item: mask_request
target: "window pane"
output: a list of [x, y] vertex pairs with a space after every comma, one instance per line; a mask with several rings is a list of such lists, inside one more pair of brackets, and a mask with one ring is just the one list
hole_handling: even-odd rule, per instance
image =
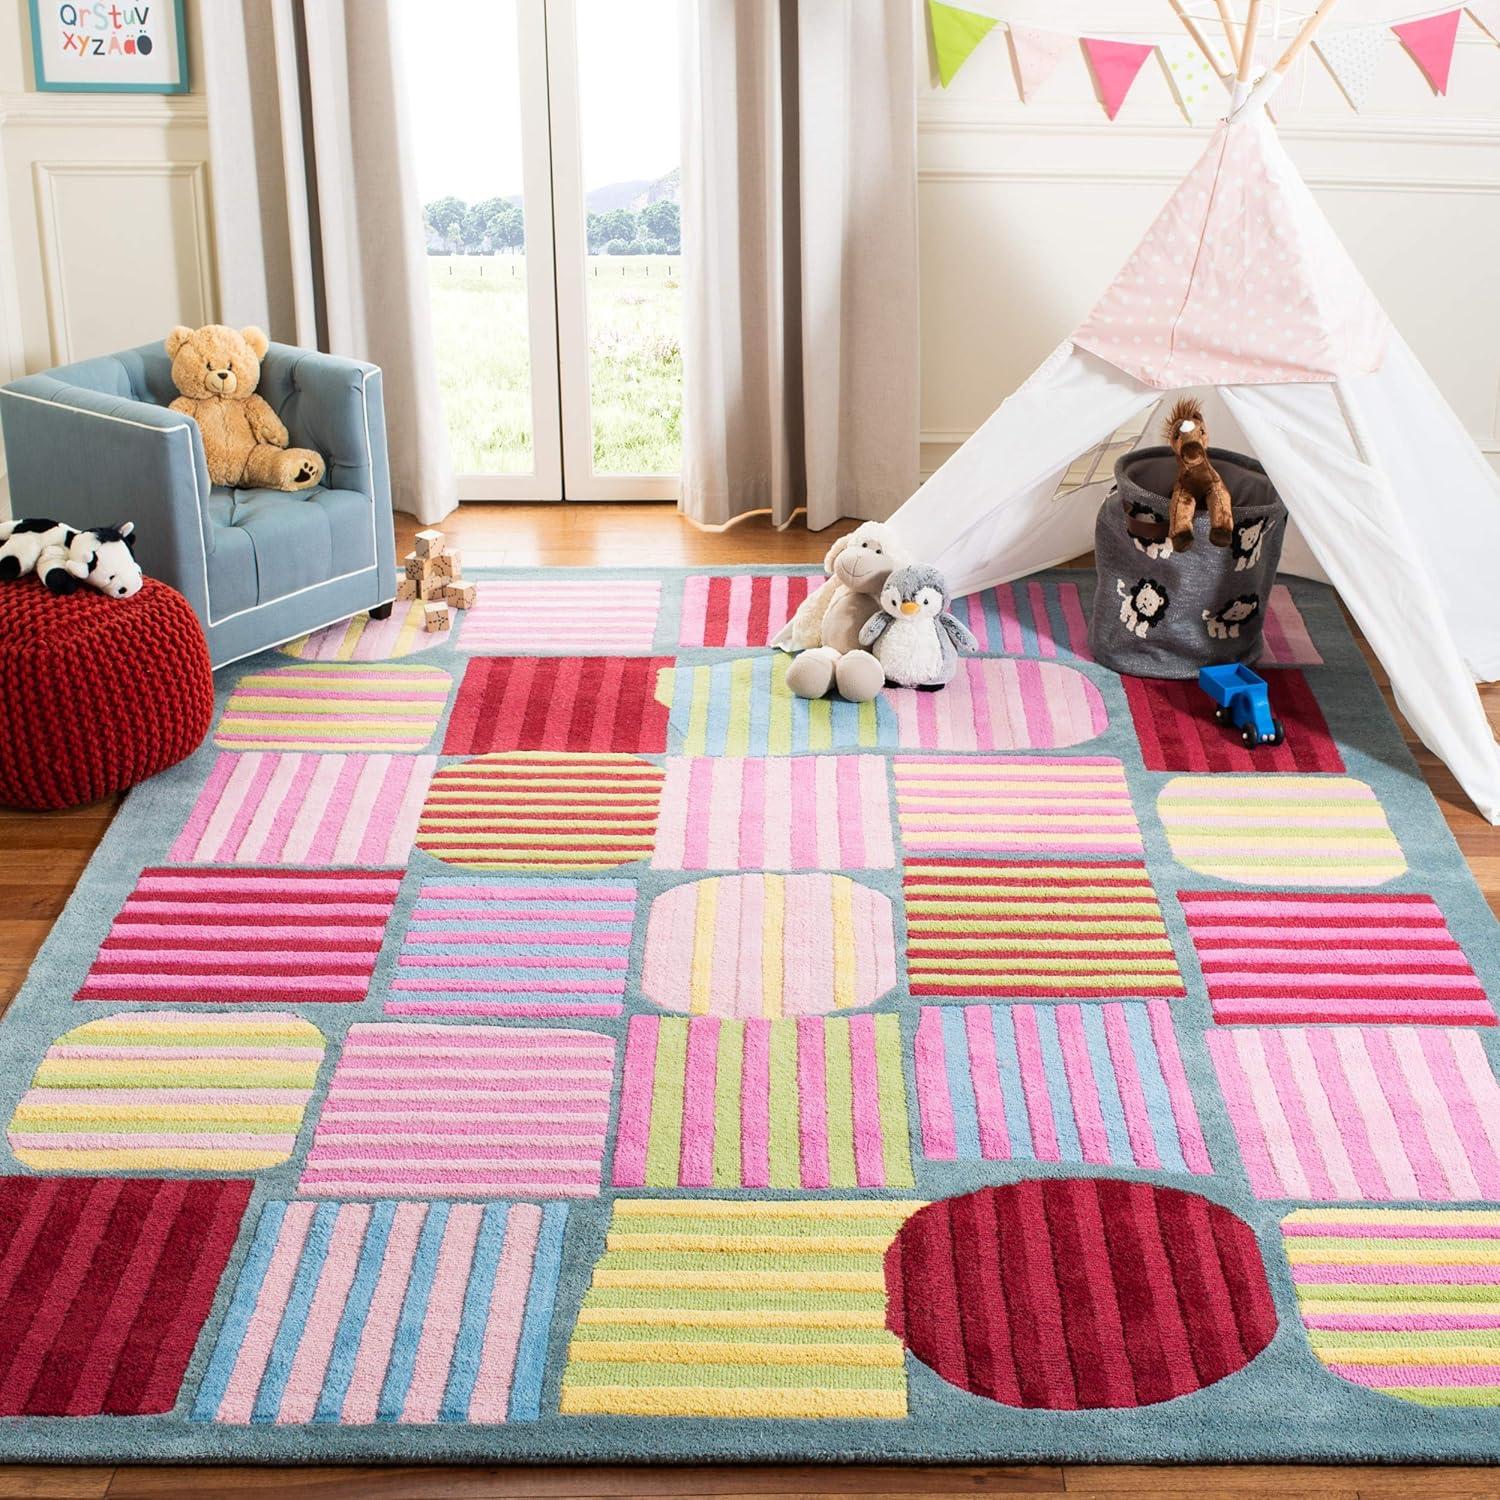
[[586, 275], [594, 472], [601, 474], [673, 474], [680, 468], [682, 383], [681, 355], [680, 150], [678, 59], [678, 0], [577, 0], [578, 76], [588, 255]]
[[516, 0], [488, 0], [483, 10], [483, 46], [466, 45], [478, 14], [472, 0], [403, 0], [400, 10], [432, 304], [440, 393], [456, 471], [462, 474], [524, 474], [532, 471], [531, 388], [516, 11]]

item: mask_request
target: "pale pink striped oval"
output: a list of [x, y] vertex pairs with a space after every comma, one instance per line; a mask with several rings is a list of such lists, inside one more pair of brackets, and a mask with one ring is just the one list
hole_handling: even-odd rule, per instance
[[1103, 733], [1108, 726], [1108, 714], [1098, 689], [1077, 669], [1049, 660], [987, 658], [963, 660], [954, 679], [940, 692], [890, 688], [883, 697], [895, 714], [899, 745], [908, 748], [974, 751], [1058, 748], [1082, 743]]
[[727, 1017], [813, 1016], [872, 1004], [896, 983], [892, 905], [886, 895], [839, 874], [765, 874], [715, 877], [680, 885], [655, 898], [649, 916], [642, 985], [648, 997], [668, 1011]]

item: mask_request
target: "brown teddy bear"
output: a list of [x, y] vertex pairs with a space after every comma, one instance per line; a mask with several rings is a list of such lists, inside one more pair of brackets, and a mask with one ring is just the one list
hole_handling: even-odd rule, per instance
[[217, 485], [294, 491], [315, 486], [324, 474], [325, 462], [314, 450], [287, 447], [289, 432], [267, 402], [255, 393], [260, 376], [260, 362], [268, 350], [268, 336], [255, 326], [237, 330], [219, 324], [197, 328], [175, 327], [164, 342], [171, 359], [174, 382], [181, 395], [170, 404], [172, 410], [192, 417], [201, 429], [210, 481]]

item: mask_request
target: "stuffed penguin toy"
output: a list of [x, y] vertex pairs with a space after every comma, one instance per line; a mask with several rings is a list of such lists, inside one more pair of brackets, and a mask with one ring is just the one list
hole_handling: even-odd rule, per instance
[[980, 647], [971, 633], [950, 611], [945, 578], [939, 570], [926, 564], [901, 568], [891, 574], [880, 596], [882, 612], [871, 617], [860, 632], [860, 644], [872, 652], [884, 669], [887, 685], [934, 689], [944, 686], [956, 675], [959, 652], [976, 653]]
[[33, 518], [0, 522], [0, 580], [13, 580], [33, 571], [52, 594], [72, 594], [83, 582], [112, 597], [131, 597], [142, 588], [143, 576], [134, 556], [133, 522], [83, 532], [51, 519]]

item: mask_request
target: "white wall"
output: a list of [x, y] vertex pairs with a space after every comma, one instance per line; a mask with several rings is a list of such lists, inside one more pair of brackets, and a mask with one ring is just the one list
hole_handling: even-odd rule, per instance
[[[156, 339], [176, 323], [198, 324], [214, 319], [216, 299], [209, 205], [207, 121], [202, 93], [181, 96], [43, 93], [33, 89], [27, 0], [0, 0], [0, 379]], [[196, 0], [187, 9], [192, 78], [201, 77]], [[3, 495], [3, 460], [0, 456], [0, 501]]]
[[[1096, 102], [1081, 54], [1066, 55], [1033, 104], [1020, 104], [1003, 28], [995, 28], [945, 92], [933, 82], [919, 97], [923, 471], [933, 470], [1083, 317], [1200, 149], [1207, 131], [1186, 125], [1156, 60], [1148, 60], [1115, 123]], [[1275, 106], [1286, 144], [1374, 290], [1483, 449], [1500, 460], [1500, 50], [1464, 18], [1447, 99], [1434, 99], [1419, 71], [1395, 43], [1388, 50], [1363, 113], [1354, 114], [1316, 59], [1291, 75]], [[1020, 23], [1146, 40], [1172, 35], [1175, 24], [1165, 0], [996, 0], [999, 9]], [[1409, 17], [1412, 0], [1343, 0], [1330, 25]]]

